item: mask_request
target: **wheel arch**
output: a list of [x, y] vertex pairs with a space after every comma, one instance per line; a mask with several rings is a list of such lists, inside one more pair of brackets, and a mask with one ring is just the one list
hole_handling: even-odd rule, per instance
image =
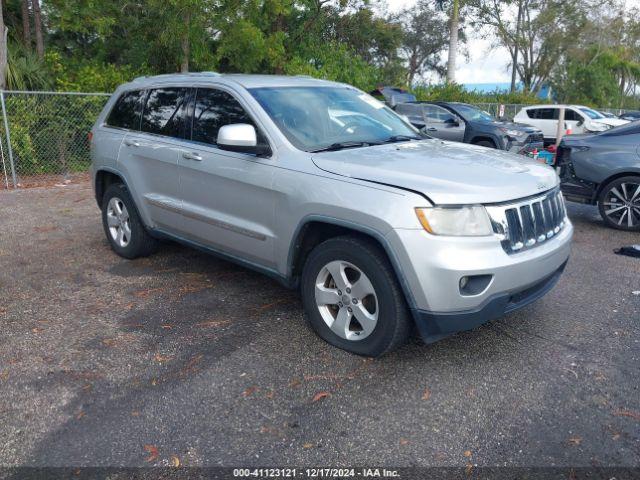
[[476, 144], [482, 141], [486, 141], [491, 142], [494, 146], [494, 148], [500, 148], [500, 145], [496, 138], [491, 135], [487, 134], [479, 134], [472, 137], [472, 138], [470, 142], [472, 144]]
[[304, 218], [299, 224], [292, 238], [287, 260], [287, 276], [292, 287], [298, 286], [302, 269], [308, 255], [315, 246], [328, 239], [346, 235], [352, 235], [367, 239], [377, 245], [385, 254], [390, 262], [410, 309], [414, 310], [416, 304], [408, 283], [403, 273], [400, 262], [384, 234], [368, 226], [335, 218], [316, 215], [311, 215]]
[[594, 204], [598, 202], [601, 194], [606, 185], [620, 178], [631, 176], [636, 177], [640, 180], [640, 168], [636, 170], [627, 170], [620, 172], [616, 172], [615, 174], [611, 175], [599, 183], [594, 191], [594, 195], [592, 201]]
[[99, 208], [102, 208], [102, 203], [105, 192], [112, 184], [121, 183], [125, 185], [129, 189], [126, 181], [120, 172], [106, 168], [102, 168], [96, 171], [94, 181], [94, 188], [95, 198]]

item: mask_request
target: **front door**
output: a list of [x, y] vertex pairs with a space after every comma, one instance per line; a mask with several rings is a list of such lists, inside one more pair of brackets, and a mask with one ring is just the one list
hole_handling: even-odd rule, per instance
[[[245, 123], [257, 126], [240, 103], [227, 91], [209, 88], [197, 88], [191, 109], [193, 118], [190, 140], [183, 143], [178, 159], [180, 167], [180, 189], [185, 234], [191, 240], [232, 256], [237, 256], [263, 267], [274, 267], [274, 217], [275, 195], [272, 189], [274, 170], [274, 160], [253, 155], [226, 151], [218, 148], [216, 142], [218, 131], [223, 125]], [[259, 141], [267, 140], [257, 127]]]
[[455, 141], [460, 142], [464, 142], [465, 126], [464, 121], [446, 109], [436, 105], [424, 105], [425, 131], [428, 135], [445, 140]]

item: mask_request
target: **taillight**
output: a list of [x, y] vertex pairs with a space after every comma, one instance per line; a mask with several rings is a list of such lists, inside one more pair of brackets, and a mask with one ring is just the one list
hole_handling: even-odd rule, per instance
[[87, 138], [88, 138], [89, 143], [91, 143], [93, 139], [93, 133], [91, 130], [88, 134]]

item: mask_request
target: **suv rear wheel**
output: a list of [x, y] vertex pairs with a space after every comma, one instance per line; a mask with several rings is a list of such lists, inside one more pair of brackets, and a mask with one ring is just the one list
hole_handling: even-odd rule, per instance
[[640, 231], [640, 176], [627, 176], [612, 181], [605, 186], [602, 191], [598, 200], [599, 211], [604, 221], [607, 226], [618, 229], [630, 231]]
[[354, 237], [346, 236], [330, 239], [315, 247], [309, 255], [303, 269], [301, 286], [303, 302], [307, 318], [315, 332], [327, 342], [344, 350], [361, 355], [376, 357], [391, 351], [406, 341], [411, 329], [411, 320], [404, 297], [394, 272], [385, 254], [374, 243]]
[[105, 234], [113, 250], [119, 255], [125, 258], [132, 259], [149, 255], [155, 251], [158, 243], [146, 230], [138, 214], [133, 201], [126, 187], [122, 184], [113, 184], [105, 192], [102, 203], [102, 217]]

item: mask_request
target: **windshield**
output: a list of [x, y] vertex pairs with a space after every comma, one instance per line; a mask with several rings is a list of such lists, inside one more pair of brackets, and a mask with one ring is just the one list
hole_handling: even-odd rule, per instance
[[369, 95], [355, 89], [342, 87], [275, 87], [271, 88], [253, 88], [250, 92], [293, 145], [302, 150], [311, 152], [336, 146], [353, 147], [419, 138], [418, 132], [382, 103]]
[[467, 121], [491, 122], [495, 122], [495, 118], [491, 114], [476, 107], [470, 105], [464, 104], [455, 104], [451, 106], [458, 111], [460, 115], [464, 117]]
[[592, 119], [600, 119], [605, 118], [603, 115], [596, 111], [586, 107], [580, 107], [580, 110], [585, 113]]

